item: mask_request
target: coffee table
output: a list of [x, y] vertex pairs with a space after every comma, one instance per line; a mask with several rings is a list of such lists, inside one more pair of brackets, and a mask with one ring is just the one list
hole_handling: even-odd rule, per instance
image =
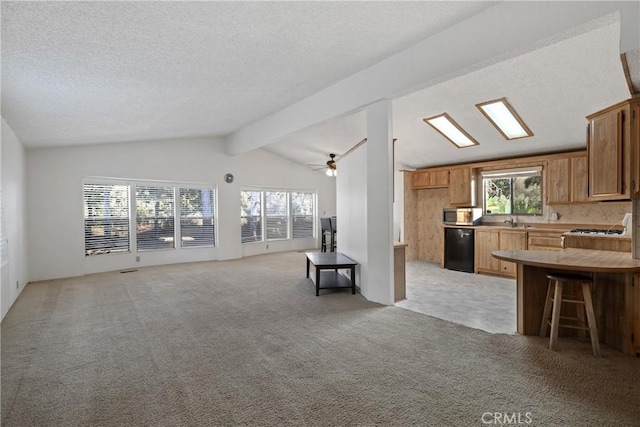
[[[320, 289], [328, 289], [351, 288], [352, 294], [356, 294], [355, 275], [355, 268], [357, 264], [355, 261], [340, 253], [336, 252], [306, 252], [306, 277], [311, 279], [315, 284], [316, 290], [316, 296], [319, 296]], [[338, 273], [338, 269], [345, 269], [350, 268], [350, 279]], [[310, 276], [310, 266], [312, 263], [315, 268], [315, 279]], [[324, 270], [334, 270], [332, 271], [322, 271]]]

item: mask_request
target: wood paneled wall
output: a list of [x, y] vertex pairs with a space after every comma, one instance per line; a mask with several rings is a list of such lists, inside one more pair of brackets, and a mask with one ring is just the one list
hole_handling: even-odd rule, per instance
[[423, 260], [441, 263], [443, 238], [442, 217], [442, 209], [448, 205], [448, 188], [421, 190], [412, 190], [410, 176], [405, 176], [405, 208], [404, 229], [405, 241], [408, 245], [406, 255], [407, 260]]

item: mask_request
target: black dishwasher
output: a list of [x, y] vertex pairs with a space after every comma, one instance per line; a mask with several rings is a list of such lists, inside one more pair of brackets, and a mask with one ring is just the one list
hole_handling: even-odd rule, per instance
[[469, 228], [445, 228], [445, 268], [452, 270], [474, 273], [474, 230]]

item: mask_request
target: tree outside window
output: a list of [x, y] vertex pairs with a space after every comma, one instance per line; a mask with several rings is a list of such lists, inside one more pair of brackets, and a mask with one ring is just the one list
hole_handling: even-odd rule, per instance
[[487, 175], [483, 178], [484, 200], [484, 213], [488, 215], [497, 214], [538, 215], [542, 214], [542, 176], [538, 173], [532, 173], [528, 174], [519, 174], [512, 176], [495, 176]]

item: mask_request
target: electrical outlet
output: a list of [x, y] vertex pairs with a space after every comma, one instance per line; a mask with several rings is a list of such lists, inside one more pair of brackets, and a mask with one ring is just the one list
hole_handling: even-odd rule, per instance
[[135, 259], [136, 262], [140, 262], [140, 256], [136, 256]]
[[16, 289], [19, 289], [19, 281], [16, 281]]
[[266, 249], [269, 249], [269, 244], [267, 244], [266, 247]]

